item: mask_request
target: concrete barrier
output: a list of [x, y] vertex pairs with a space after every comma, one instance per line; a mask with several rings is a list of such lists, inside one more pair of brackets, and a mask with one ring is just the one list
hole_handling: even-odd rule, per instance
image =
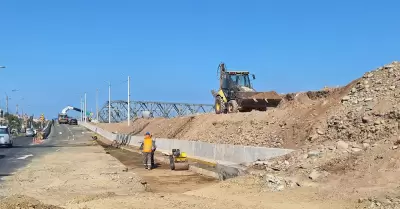
[[[235, 164], [245, 164], [260, 160], [264, 160], [288, 154], [294, 150], [289, 149], [285, 149], [261, 147], [248, 146], [224, 144], [206, 143], [208, 142], [194, 141], [173, 139], [155, 138], [157, 150], [163, 152], [171, 152], [172, 149], [176, 148], [186, 152], [189, 157], [218, 164], [230, 165]], [[140, 146], [140, 144], [143, 140], [143, 136], [129, 136], [125, 134], [114, 134], [93, 125], [86, 123], [81, 123], [79, 124], [98, 134], [112, 141], [115, 140], [119, 141], [124, 140], [124, 145]]]
[[47, 139], [51, 132], [52, 125], [53, 125], [52, 121], [48, 121], [46, 125], [43, 129], [43, 139]]

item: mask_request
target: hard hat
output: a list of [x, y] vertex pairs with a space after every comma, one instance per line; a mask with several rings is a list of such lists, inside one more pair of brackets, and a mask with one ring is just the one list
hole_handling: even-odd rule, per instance
[[145, 136], [146, 135], [150, 135], [150, 132], [146, 132]]

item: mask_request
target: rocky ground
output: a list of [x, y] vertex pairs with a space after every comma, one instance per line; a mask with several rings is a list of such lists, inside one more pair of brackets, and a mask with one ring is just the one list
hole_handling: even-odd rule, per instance
[[90, 139], [91, 133], [84, 133], [80, 131], [74, 133], [74, 138], [63, 137], [66, 144], [58, 145], [58, 150], [36, 158], [26, 167], [2, 179], [0, 191], [0, 209], [11, 209], [103, 209], [116, 208], [121, 209], [144, 208], [172, 208], [177, 209], [197, 208], [202, 209], [217, 208], [226, 209], [231, 208], [286, 209], [309, 208], [313, 209], [324, 208], [354, 208], [362, 205], [337, 193], [321, 191], [317, 188], [303, 186], [295, 189], [286, 189], [278, 193], [269, 191], [269, 181], [259, 175], [249, 175], [221, 182], [212, 181], [200, 176], [195, 176], [189, 171], [172, 171], [165, 165], [150, 171], [142, 167], [142, 156], [122, 150], [108, 147], [104, 148], [98, 145]]
[[282, 190], [289, 187], [296, 187], [299, 182], [312, 182], [326, 188], [338, 188], [346, 194], [358, 198], [360, 203], [368, 203], [370, 208], [400, 208], [399, 184], [397, 179], [400, 163], [399, 144], [400, 146], [399, 125], [400, 65], [397, 61], [367, 73], [361, 78], [352, 83], [350, 91], [341, 98], [341, 104], [331, 111], [325, 123], [316, 129], [314, 134], [309, 136], [304, 146], [289, 155], [272, 160], [255, 162], [254, 167], [268, 172], [265, 178], [272, 190]]
[[328, 110], [336, 109], [342, 97], [350, 90], [349, 86], [344, 88], [324, 90], [316, 92], [306, 92], [286, 95], [280, 106], [281, 107], [271, 109], [265, 112], [254, 111], [249, 113], [243, 113], [222, 115], [208, 114], [175, 118], [171, 119], [158, 118], [150, 119], [135, 119], [129, 128], [126, 123], [114, 124], [97, 124], [98, 126], [111, 132], [126, 133], [134, 135], [142, 135], [148, 131], [152, 132], [155, 137], [162, 138], [171, 138], [231, 144], [276, 147], [296, 148], [304, 144], [304, 138], [308, 138], [319, 124], [326, 121]]
[[295, 93], [284, 95], [284, 99], [279, 107], [265, 112], [256, 112], [222, 115], [207, 114], [198, 116], [169, 119], [137, 119], [130, 128], [123, 124], [98, 124], [103, 128], [115, 132], [121, 132], [135, 134], [142, 134], [147, 131], [153, 132], [156, 137], [196, 140], [218, 143], [238, 144], [258, 146], [293, 148], [297, 150], [286, 156], [265, 161], [261, 159], [253, 165], [253, 177], [264, 183], [269, 191], [283, 191], [302, 188], [317, 187], [324, 191], [332, 191], [337, 194], [342, 193], [347, 197], [359, 202], [358, 207], [362, 205], [368, 208], [400, 208], [399, 204], [400, 200], [399, 184], [397, 178], [400, 167], [400, 137], [399, 133], [400, 105], [400, 62], [394, 62], [367, 73], [343, 87], [326, 89], [319, 91]]
[[358, 143], [360, 147], [371, 145], [377, 140], [398, 135], [399, 125], [397, 121], [400, 117], [400, 108], [398, 104], [400, 96], [400, 74], [399, 63], [394, 62], [367, 73], [362, 77], [343, 87], [310, 92], [303, 92], [284, 95], [284, 99], [278, 108], [271, 109], [265, 112], [254, 111], [249, 113], [243, 113], [222, 115], [208, 114], [168, 119], [161, 118], [147, 119], [136, 119], [129, 128], [125, 123], [117, 124], [97, 124], [108, 131], [143, 135], [147, 131], [152, 132], [155, 137], [194, 140], [219, 143], [291, 148], [301, 148], [305, 145], [316, 144], [341, 140]]

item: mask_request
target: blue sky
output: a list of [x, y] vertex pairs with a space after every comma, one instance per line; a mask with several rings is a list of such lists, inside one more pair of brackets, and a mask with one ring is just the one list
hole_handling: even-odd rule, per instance
[[[0, 107], [4, 107], [4, 91], [10, 94], [10, 110], [14, 111], [17, 103], [26, 111], [37, 115], [44, 112], [47, 117], [54, 117], [66, 105], [80, 106], [80, 97], [87, 91], [88, 109], [95, 109], [95, 89], [100, 88], [99, 102], [102, 106], [108, 98], [107, 81], [112, 82], [112, 99], [126, 99], [127, 91], [125, 80], [131, 75], [132, 100], [201, 103], [214, 103], [210, 91], [218, 86], [216, 68], [221, 61], [225, 62], [228, 68], [250, 70], [256, 74], [255, 87], [259, 90], [275, 90], [280, 93], [320, 89], [324, 86], [343, 85], [361, 76], [364, 72], [398, 59], [400, 52], [399, 1], [351, 1], [283, 0], [279, 1], [257, 0], [252, 1], [226, 0], [207, 0], [145, 1], [123, 0], [118, 1], [84, 0], [55, 1], [51, 0], [0, 0], [0, 65], [5, 65], [7, 69], [0, 69]], [[10, 91], [18, 88], [18, 92]]]

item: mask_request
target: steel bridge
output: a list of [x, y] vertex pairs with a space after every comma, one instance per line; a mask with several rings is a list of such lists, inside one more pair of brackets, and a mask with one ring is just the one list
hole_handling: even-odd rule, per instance
[[[151, 113], [151, 117], [159, 117], [170, 118], [188, 115], [194, 115], [204, 113], [209, 113], [214, 111], [214, 105], [206, 104], [175, 103], [164, 102], [142, 101], [130, 101], [130, 117], [131, 119], [143, 117], [143, 111], [147, 111]], [[114, 101], [111, 101], [111, 122], [117, 122], [126, 121], [128, 117], [128, 102], [123, 100], [118, 100]], [[108, 122], [109, 109], [108, 106], [108, 100], [99, 111], [99, 122]]]

